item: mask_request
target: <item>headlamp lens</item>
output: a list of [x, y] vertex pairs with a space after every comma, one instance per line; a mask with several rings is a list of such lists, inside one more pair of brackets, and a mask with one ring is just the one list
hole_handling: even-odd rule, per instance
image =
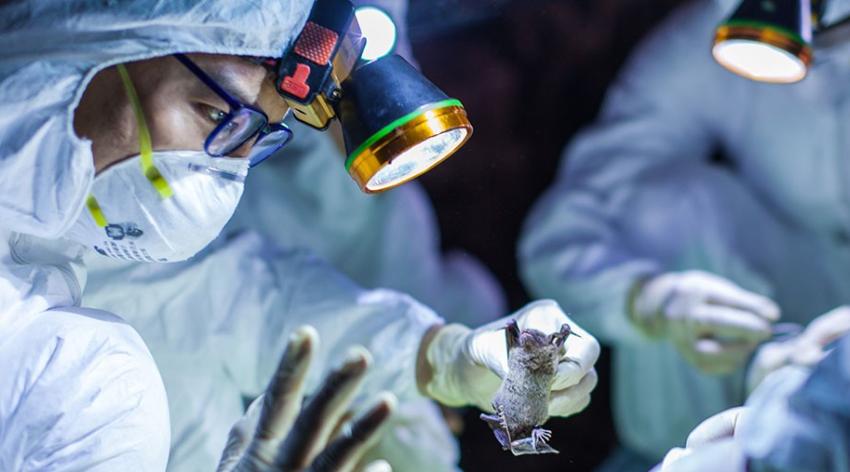
[[409, 149], [381, 168], [369, 181], [366, 185], [367, 191], [378, 192], [396, 186], [423, 174], [451, 155], [458, 147], [464, 143], [468, 132], [467, 128], [456, 128], [431, 137]]
[[804, 79], [807, 70], [806, 66], [800, 59], [789, 52], [769, 44], [755, 41], [730, 39], [716, 44], [713, 49], [713, 55], [719, 63], [728, 69], [742, 76], [758, 81], [780, 83], [791, 83]]

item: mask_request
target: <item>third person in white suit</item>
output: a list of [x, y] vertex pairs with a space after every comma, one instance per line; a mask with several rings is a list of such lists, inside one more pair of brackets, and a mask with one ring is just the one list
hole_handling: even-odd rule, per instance
[[[568, 148], [555, 183], [538, 203], [526, 223], [519, 254], [524, 279], [533, 295], [551, 297], [570, 307], [576, 319], [613, 348], [614, 412], [622, 450], [605, 465], [620, 470], [647, 469], [703, 419], [743, 401], [746, 393], [746, 362], [772, 334], [777, 319], [804, 324], [850, 299], [850, 145], [850, 43], [821, 47], [815, 42], [815, 63], [806, 80], [794, 85], [765, 85], [735, 76], [713, 61], [710, 51], [715, 28], [734, 8], [736, 2], [696, 1], [675, 12], [635, 53], [607, 96], [597, 123], [578, 137]], [[829, 1], [824, 22], [834, 22], [850, 13], [850, 1]], [[762, 378], [776, 356], [759, 355], [749, 369], [752, 380]], [[712, 158], [721, 152], [726, 161]]]

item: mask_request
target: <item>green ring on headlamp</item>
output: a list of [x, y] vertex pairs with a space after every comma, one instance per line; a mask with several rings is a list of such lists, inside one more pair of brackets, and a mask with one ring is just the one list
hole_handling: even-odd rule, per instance
[[772, 30], [801, 45], [806, 45], [807, 43], [800, 34], [789, 29], [772, 23], [754, 20], [743, 20], [731, 19], [720, 25], [730, 28], [742, 27], [763, 30]]

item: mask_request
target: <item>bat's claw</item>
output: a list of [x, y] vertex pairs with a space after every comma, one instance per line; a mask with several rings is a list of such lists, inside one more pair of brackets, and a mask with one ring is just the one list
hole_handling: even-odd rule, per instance
[[565, 343], [567, 338], [571, 335], [581, 338], [579, 334], [573, 331], [568, 323], [564, 323], [561, 327], [559, 331], [551, 334], [550, 337], [550, 342], [551, 342], [558, 347], [562, 347]]
[[498, 414], [501, 420], [501, 424], [503, 428], [507, 431], [508, 430], [507, 419], [506, 415], [504, 411], [504, 406], [500, 405], [498, 409]]

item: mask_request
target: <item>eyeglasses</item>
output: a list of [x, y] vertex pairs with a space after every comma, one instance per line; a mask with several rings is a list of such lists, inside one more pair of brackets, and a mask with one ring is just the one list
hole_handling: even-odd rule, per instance
[[205, 153], [213, 157], [222, 157], [227, 156], [243, 146], [256, 136], [248, 158], [251, 167], [256, 166], [282, 148], [292, 139], [292, 131], [285, 125], [281, 123], [270, 123], [266, 114], [258, 108], [242, 103], [230, 94], [186, 56], [182, 54], [174, 54], [174, 57], [207, 86], [227, 103], [230, 109], [213, 131], [207, 137], [204, 144]]

